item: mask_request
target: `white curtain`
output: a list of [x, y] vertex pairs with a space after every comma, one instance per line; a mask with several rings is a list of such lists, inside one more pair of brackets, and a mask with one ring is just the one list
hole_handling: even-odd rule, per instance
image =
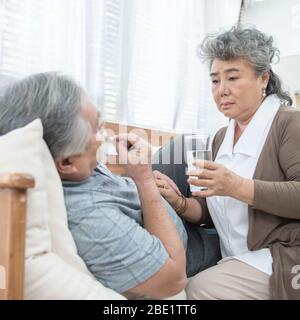
[[55, 70], [70, 74], [84, 86], [101, 111], [105, 120], [116, 121], [136, 125], [179, 131], [199, 128], [212, 133], [226, 122], [217, 112], [211, 97], [207, 68], [201, 64], [196, 54], [196, 49], [207, 32], [218, 31], [223, 28], [237, 23], [242, 0], [15, 0], [0, 0], [0, 74], [19, 77], [36, 72]]

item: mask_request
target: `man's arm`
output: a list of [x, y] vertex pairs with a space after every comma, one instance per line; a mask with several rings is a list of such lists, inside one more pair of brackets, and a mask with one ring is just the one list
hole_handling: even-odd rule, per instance
[[[94, 276], [104, 285], [115, 290], [120, 293], [123, 293], [146, 282], [163, 268], [168, 259], [168, 254], [161, 241], [136, 222], [136, 220], [128, 216], [122, 212], [122, 208], [116, 204], [94, 201], [91, 199], [97, 199], [100, 191], [94, 190], [91, 194], [90, 206], [84, 206], [84, 216], [82, 208], [79, 204], [72, 207], [69, 212], [69, 225], [79, 253]], [[140, 291], [135, 295], [150, 295], [151, 291], [146, 290]], [[157, 294], [154, 292], [154, 298]]]
[[186, 284], [185, 262], [185, 251], [183, 245], [176, 228], [165, 207], [163, 204], [162, 199], [154, 181], [153, 177], [149, 177], [149, 179], [141, 181], [136, 181], [136, 183], [140, 196], [143, 212], [144, 226], [147, 231], [161, 240], [169, 256], [166, 262], [160, 270], [153, 276], [143, 283], [130, 290], [130, 292], [139, 295], [146, 295], [154, 297], [161, 298], [172, 296], [183, 290]]
[[149, 152], [148, 146], [140, 139], [130, 135], [119, 139], [123, 144], [119, 142], [119, 155], [128, 161], [125, 167], [127, 173], [135, 182], [137, 186], [142, 206], [143, 214], [144, 226], [147, 231], [161, 240], [169, 256], [166, 262], [160, 270], [145, 282], [128, 291], [138, 295], [146, 295], [158, 298], [162, 298], [174, 295], [181, 291], [185, 286], [187, 282], [185, 267], [186, 262], [184, 247], [176, 228], [165, 207], [157, 187], [152, 173], [151, 166], [147, 163], [148, 157], [145, 153]]

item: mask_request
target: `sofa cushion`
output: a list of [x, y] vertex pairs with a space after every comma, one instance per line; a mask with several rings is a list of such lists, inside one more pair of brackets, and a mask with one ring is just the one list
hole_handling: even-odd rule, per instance
[[62, 185], [49, 150], [43, 139], [43, 130], [41, 122], [38, 118], [28, 125], [0, 137], [0, 148], [1, 152], [0, 163], [0, 173], [27, 173], [34, 176], [36, 185], [34, 189], [28, 190], [27, 205], [27, 220], [25, 262], [25, 288], [24, 295], [25, 299], [126, 299], [114, 291], [106, 288], [93, 277], [86, 267], [82, 259], [78, 256], [75, 244], [67, 225], [67, 218], [63, 195]]

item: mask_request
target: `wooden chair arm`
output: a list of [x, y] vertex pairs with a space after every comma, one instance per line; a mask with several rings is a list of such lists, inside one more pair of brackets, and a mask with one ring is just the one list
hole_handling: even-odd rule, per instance
[[27, 174], [14, 173], [12, 174], [0, 174], [0, 188], [4, 188], [17, 189], [25, 190], [34, 187], [34, 180], [32, 176]]
[[0, 300], [23, 300], [24, 278], [25, 235], [26, 233], [26, 195], [27, 189], [34, 187], [34, 179], [31, 175], [25, 174], [0, 174]]

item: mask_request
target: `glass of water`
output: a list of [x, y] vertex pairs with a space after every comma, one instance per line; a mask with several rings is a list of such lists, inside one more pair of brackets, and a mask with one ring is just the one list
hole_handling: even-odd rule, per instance
[[[212, 161], [212, 156], [210, 139], [210, 135], [198, 134], [185, 135], [185, 146], [186, 166], [187, 164], [186, 171], [187, 175], [191, 170], [196, 171], [199, 175], [202, 171], [204, 166], [204, 160]], [[202, 187], [190, 185], [190, 191], [192, 192], [204, 190], [207, 188]], [[190, 179], [198, 179], [198, 176], [190, 176]], [[197, 164], [192, 164], [196, 161], [197, 159]]]

